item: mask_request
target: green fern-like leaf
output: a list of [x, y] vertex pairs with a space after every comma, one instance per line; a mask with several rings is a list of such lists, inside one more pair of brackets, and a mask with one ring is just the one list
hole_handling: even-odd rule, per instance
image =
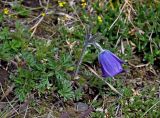
[[62, 84], [61, 89], [58, 90], [58, 92], [60, 95], [60, 96], [64, 98], [64, 101], [71, 99], [73, 99], [74, 95], [74, 93], [72, 89], [71, 83], [69, 81], [65, 80], [66, 81], [62, 81], [62, 82], [61, 86]]

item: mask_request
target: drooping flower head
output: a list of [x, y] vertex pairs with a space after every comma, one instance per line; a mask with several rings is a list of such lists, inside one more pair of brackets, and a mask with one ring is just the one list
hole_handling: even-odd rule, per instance
[[123, 72], [122, 64], [125, 63], [114, 54], [108, 50], [103, 50], [99, 55], [98, 59], [101, 66], [102, 74], [103, 77], [112, 77], [122, 72]]

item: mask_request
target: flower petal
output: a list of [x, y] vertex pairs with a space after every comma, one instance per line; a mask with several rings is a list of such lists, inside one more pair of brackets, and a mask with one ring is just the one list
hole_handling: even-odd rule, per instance
[[105, 51], [109, 51], [107, 52], [111, 53], [111, 55], [115, 57], [116, 60], [117, 58], [117, 62], [118, 61], [122, 64], [124, 64], [124, 61], [122, 60], [113, 53], [111, 51], [107, 50]]
[[107, 50], [104, 51], [99, 54], [99, 58], [98, 59], [101, 66], [102, 74], [103, 77], [112, 77], [122, 72], [123, 70], [122, 65], [124, 62], [111, 52]]

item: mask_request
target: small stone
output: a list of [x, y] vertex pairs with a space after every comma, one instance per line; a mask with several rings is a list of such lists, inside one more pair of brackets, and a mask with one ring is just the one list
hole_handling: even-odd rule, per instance
[[80, 102], [76, 103], [75, 106], [76, 110], [81, 112], [86, 111], [89, 107], [87, 104]]

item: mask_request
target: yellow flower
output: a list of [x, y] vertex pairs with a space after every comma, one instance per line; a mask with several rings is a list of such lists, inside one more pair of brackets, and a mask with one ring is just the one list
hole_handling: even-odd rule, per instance
[[46, 14], [47, 13], [42, 13], [40, 14], [44, 17]]
[[62, 7], [63, 7], [63, 6], [62, 2], [59, 2], [59, 6]]
[[63, 6], [67, 3], [65, 2], [58, 1], [58, 3], [60, 7], [65, 7]]
[[104, 22], [103, 21], [101, 16], [98, 16], [98, 22], [100, 23]]
[[85, 8], [87, 4], [85, 3], [87, 2], [83, 2], [82, 4], [81, 2], [81, 6], [84, 8]]
[[4, 14], [8, 15], [9, 13], [9, 9], [7, 8], [6, 7], [3, 11]]

